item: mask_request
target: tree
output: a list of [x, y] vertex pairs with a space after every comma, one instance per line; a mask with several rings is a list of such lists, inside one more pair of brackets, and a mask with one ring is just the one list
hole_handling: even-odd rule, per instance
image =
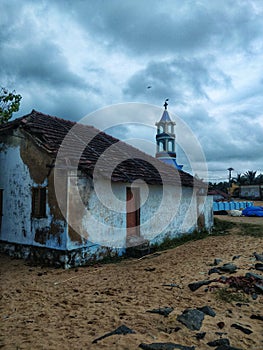
[[244, 176], [246, 180], [246, 182], [248, 185], [252, 185], [255, 184], [256, 175], [257, 171], [246, 171], [248, 172], [244, 173]]
[[219, 190], [224, 192], [227, 193], [229, 185], [229, 183], [225, 181], [226, 182], [213, 183], [209, 182], [209, 190]]
[[256, 184], [263, 185], [263, 174], [260, 174], [256, 177], [255, 182]]
[[233, 177], [233, 182], [237, 185], [244, 185], [246, 182], [246, 177], [243, 175], [239, 173], [236, 177]]
[[13, 92], [8, 91], [8, 89], [2, 87], [0, 91], [0, 124], [2, 124], [6, 122], [11, 118], [13, 113], [18, 111], [20, 106], [20, 102], [22, 98], [21, 94], [16, 94], [15, 90], [11, 91]]

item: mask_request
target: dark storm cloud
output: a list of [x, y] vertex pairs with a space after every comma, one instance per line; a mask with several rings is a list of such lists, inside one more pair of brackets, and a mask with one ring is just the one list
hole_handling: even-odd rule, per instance
[[[252, 169], [254, 165], [255, 170], [262, 169], [263, 159], [262, 149], [263, 129], [263, 124], [260, 124], [259, 119], [248, 117], [245, 110], [241, 114], [236, 114], [229, 111], [227, 117], [218, 115], [218, 119], [209, 114], [202, 104], [194, 105], [187, 109], [181, 108], [179, 115], [187, 124], [191, 129], [201, 145], [208, 165], [213, 167], [213, 169], [228, 168], [230, 165], [241, 173], [249, 164]], [[177, 128], [177, 141], [179, 145], [184, 137]], [[180, 152], [179, 159], [180, 161]]]
[[[227, 86], [230, 84], [231, 79], [222, 72], [219, 72], [221, 77], [225, 78], [219, 81], [214, 77], [211, 76], [209, 68], [211, 64], [212, 57], [203, 59], [178, 57], [174, 59], [160, 62], [150, 62], [146, 68], [138, 72], [130, 78], [124, 91], [125, 94], [132, 98], [137, 98], [141, 96], [147, 96], [151, 99], [170, 97], [176, 100], [177, 103], [186, 103], [193, 98], [200, 98], [209, 99], [206, 90], [206, 88], [210, 86], [215, 87], [222, 85]], [[147, 90], [147, 85], [152, 87], [148, 92]]]
[[[263, 107], [262, 97], [263, 5], [261, 0], [162, 0], [100, 0], [92, 1], [74, 0], [34, 1], [1, 0], [0, 6], [0, 81], [2, 86], [14, 89], [23, 96], [19, 114], [26, 114], [33, 108], [52, 115], [77, 120], [93, 110], [117, 103], [136, 101], [162, 106], [164, 99], [169, 98], [169, 111], [173, 111], [188, 124], [202, 145], [208, 161], [214, 168], [226, 168], [239, 162], [240, 167], [250, 159], [257, 168], [263, 163], [261, 146], [263, 135], [262, 113]], [[141, 133], [138, 129], [121, 125], [115, 134], [128, 138]], [[158, 118], [143, 110], [145, 117], [140, 117], [144, 122], [153, 125]], [[124, 110], [125, 122], [132, 121], [137, 112]], [[118, 125], [120, 115], [112, 113], [106, 117]], [[183, 135], [177, 134], [178, 142]]]
[[[173, 52], [177, 50], [184, 52], [198, 52], [209, 45], [218, 49], [224, 47], [230, 49], [240, 46], [248, 50], [254, 41], [262, 35], [261, 18], [258, 16], [253, 2], [238, 0], [234, 2], [232, 0], [216, 1], [205, 0], [201, 1], [161, 1], [154, 0], [150, 2], [148, 0], [132, 1], [113, 0], [109, 2], [99, 0], [95, 2], [74, 1], [74, 3], [67, 1], [67, 9], [71, 11], [77, 20], [88, 30], [96, 33], [97, 40], [102, 40], [105, 45], [114, 49], [119, 45], [129, 50], [133, 50], [137, 55]], [[59, 7], [65, 6], [65, 2], [57, 1]]]
[[23, 45], [22, 47], [2, 48], [0, 55], [0, 59], [1, 63], [0, 68], [0, 75], [3, 77], [9, 77], [11, 80], [13, 76], [27, 84], [53, 85], [57, 88], [68, 86], [73, 86], [76, 88], [86, 88], [88, 87], [84, 80], [69, 70], [66, 59], [54, 44], [46, 42], [36, 42], [34, 45], [30, 44]]

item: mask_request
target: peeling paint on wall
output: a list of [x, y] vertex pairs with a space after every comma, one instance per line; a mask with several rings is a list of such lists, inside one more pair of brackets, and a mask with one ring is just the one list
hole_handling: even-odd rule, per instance
[[[14, 242], [23, 244], [48, 246], [57, 249], [65, 249], [66, 245], [65, 233], [66, 227], [65, 221], [61, 217], [56, 217], [52, 211], [57, 206], [52, 200], [52, 180], [49, 184], [47, 177], [48, 169], [45, 165], [50, 163], [50, 158], [42, 155], [43, 152], [37, 151], [36, 146], [22, 134], [17, 133], [13, 136], [4, 137], [5, 147], [4, 151], [0, 153], [0, 166], [1, 172], [0, 183], [0, 187], [4, 189], [4, 193], [3, 202], [4, 202], [2, 224], [0, 235], [0, 240], [8, 242]], [[43, 186], [48, 186], [48, 191], [49, 199], [46, 210], [47, 214], [46, 218], [37, 219], [31, 217], [32, 207], [32, 188], [41, 184]]]
[[[110, 183], [111, 192], [108, 190], [109, 182], [102, 178], [98, 181], [97, 185], [104, 197], [105, 203], [94, 187], [93, 179], [82, 173], [69, 175], [65, 169], [59, 170], [59, 188], [55, 189], [54, 180], [54, 174], [51, 157], [37, 146], [27, 135], [19, 131], [12, 135], [1, 137], [0, 151], [0, 187], [3, 191], [3, 213], [0, 237], [3, 246], [16, 256], [20, 256], [50, 264], [58, 264], [65, 267], [81, 265], [96, 259], [100, 259], [107, 255], [122, 254], [125, 250], [127, 229], [126, 224], [126, 188], [132, 184], [120, 182]], [[211, 229], [213, 223], [212, 198], [207, 198], [204, 207], [191, 188], [185, 187], [180, 188], [170, 185], [163, 187], [159, 185], [147, 185], [136, 183], [140, 194], [140, 237], [152, 243], [161, 243], [164, 237], [174, 238], [197, 229]], [[47, 186], [46, 217], [42, 218], [32, 218], [32, 187]], [[59, 208], [57, 201], [57, 194], [61, 200]], [[49, 249], [43, 253], [44, 247]]]

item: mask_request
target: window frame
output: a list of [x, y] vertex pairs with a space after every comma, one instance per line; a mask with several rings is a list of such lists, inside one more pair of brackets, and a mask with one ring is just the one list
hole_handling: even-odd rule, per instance
[[33, 187], [31, 188], [32, 194], [31, 213], [31, 217], [35, 219], [36, 219], [47, 218], [46, 209], [47, 197], [46, 199], [47, 193], [47, 187], [45, 186], [46, 187], [36, 186], [38, 187]]

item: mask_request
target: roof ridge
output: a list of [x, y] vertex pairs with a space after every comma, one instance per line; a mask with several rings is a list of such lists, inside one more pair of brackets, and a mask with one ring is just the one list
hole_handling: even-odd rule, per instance
[[[170, 165], [164, 163], [160, 160], [133, 146], [91, 125], [75, 122], [58, 117], [49, 115], [39, 111], [32, 109], [31, 113], [19, 118], [5, 124], [5, 128], [16, 128], [20, 126], [28, 133], [50, 153], [50, 149], [55, 157], [66, 135], [73, 127], [72, 141], [78, 140], [85, 145], [82, 153], [82, 157], [90, 161], [90, 171], [92, 171], [92, 165], [95, 165], [99, 157], [112, 145], [116, 143], [120, 143], [118, 149], [124, 157], [119, 156], [113, 152], [113, 157], [119, 158], [119, 165], [127, 160], [129, 164], [120, 167], [115, 171], [119, 174], [119, 178], [132, 180], [136, 175], [150, 181], [156, 181], [157, 177], [167, 174], [169, 182], [172, 178], [176, 184], [181, 180], [182, 185], [188, 186], [192, 186], [194, 177], [183, 170], [176, 169]], [[85, 129], [79, 134], [73, 132], [76, 125], [85, 127], [91, 134], [92, 138], [85, 144]], [[69, 144], [66, 149], [69, 155], [73, 157], [78, 155], [79, 146], [75, 149], [73, 145]], [[107, 173], [107, 166], [112, 164], [112, 159], [106, 159], [105, 168]], [[149, 166], [146, 163], [156, 168], [156, 172]], [[179, 178], [173, 175], [176, 170]], [[0, 127], [0, 132], [4, 129]], [[97, 136], [98, 140], [94, 140]]]

